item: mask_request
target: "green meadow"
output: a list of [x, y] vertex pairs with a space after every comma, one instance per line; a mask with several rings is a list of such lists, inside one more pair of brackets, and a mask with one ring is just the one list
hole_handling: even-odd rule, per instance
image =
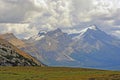
[[120, 80], [120, 72], [118, 71], [111, 71], [99, 70], [91, 69], [75, 68], [68, 68], [52, 67], [0, 67], [0, 80]]

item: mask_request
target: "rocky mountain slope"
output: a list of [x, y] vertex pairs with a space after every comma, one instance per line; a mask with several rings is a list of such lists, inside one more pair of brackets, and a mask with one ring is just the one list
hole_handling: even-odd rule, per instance
[[[64, 53], [70, 53], [72, 52], [72, 48], [70, 47], [69, 46], [69, 45], [72, 41], [71, 37], [66, 33], [64, 33], [60, 30], [62, 29], [57, 29], [53, 31], [50, 31], [44, 34], [40, 34], [40, 33], [36, 36], [38, 37], [34, 37], [34, 36], [27, 41], [29, 42], [33, 42], [31, 43], [35, 45], [34, 46], [36, 49], [38, 53], [37, 52], [37, 56], [36, 56], [32, 54], [33, 56], [37, 58], [44, 63], [47, 64], [52, 65], [53, 64], [57, 65], [55, 64], [60, 64], [67, 61], [75, 61], [68, 55]], [[27, 51], [27, 49], [24, 49], [24, 51]], [[43, 58], [39, 58], [38, 56], [42, 57]], [[52, 61], [52, 64], [51, 63]]]
[[19, 48], [21, 48], [27, 45], [21, 40], [17, 38], [16, 37], [13, 33], [7, 33], [5, 34], [1, 34], [0, 37], [1, 38], [6, 40], [14, 45]]
[[0, 66], [42, 66], [44, 65], [39, 63], [41, 62], [39, 62], [35, 59], [26, 53], [20, 50], [5, 40], [0, 38]]

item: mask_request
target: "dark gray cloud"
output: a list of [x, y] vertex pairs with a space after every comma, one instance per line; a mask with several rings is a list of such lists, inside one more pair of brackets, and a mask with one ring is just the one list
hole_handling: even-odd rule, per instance
[[[39, 9], [35, 6], [33, 2], [29, 0], [1, 0], [0, 3], [1, 4], [0, 7], [0, 23], [22, 23], [26, 21], [28, 17], [29, 19], [30, 17], [31, 12], [36, 12], [40, 11], [40, 7]], [[30, 16], [27, 16], [28, 15]]]

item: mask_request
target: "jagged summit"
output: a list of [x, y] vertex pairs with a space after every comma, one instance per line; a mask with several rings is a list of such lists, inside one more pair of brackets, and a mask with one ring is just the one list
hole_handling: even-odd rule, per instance
[[91, 25], [86, 29], [98, 30], [98, 27], [95, 25]]
[[52, 31], [52, 32], [56, 33], [61, 32], [63, 31], [59, 28], [56, 29]]
[[88, 27], [82, 30], [81, 30], [79, 35], [74, 37], [73, 39], [87, 39], [88, 42], [89, 40], [95, 38], [93, 39], [105, 40], [103, 39], [110, 40], [111, 40], [111, 36], [110, 36], [106, 33], [98, 28], [97, 26], [93, 25], [92, 25]]
[[41, 36], [45, 35], [47, 32], [45, 31], [39, 31], [38, 35]]
[[61, 31], [59, 32], [63, 31], [59, 28], [58, 28], [53, 31], [59, 31], [57, 32]]
[[80, 31], [80, 33], [84, 33], [90, 30], [91, 30], [95, 31], [100, 30], [96, 25], [90, 25], [90, 26]]
[[47, 32], [48, 37], [49, 36], [53, 36], [54, 35], [58, 36], [64, 33], [62, 31], [60, 28], [57, 28], [57, 29]]

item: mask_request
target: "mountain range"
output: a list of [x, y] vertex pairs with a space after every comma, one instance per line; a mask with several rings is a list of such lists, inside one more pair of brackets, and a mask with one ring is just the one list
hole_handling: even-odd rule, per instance
[[119, 59], [120, 53], [120, 40], [108, 34], [101, 30], [97, 27], [95, 25], [91, 25], [91, 26], [80, 31], [78, 32], [80, 33], [69, 34], [64, 32], [60, 29], [59, 28], [52, 31], [45, 32], [45, 31], [40, 32], [36, 35], [33, 36], [26, 40], [21, 40], [17, 38], [12, 34], [2, 35], [0, 36], [15, 46], [24, 51], [38, 60], [43, 63], [50, 66], [58, 66], [77, 67], [91, 68], [106, 69], [111, 69], [116, 70], [114, 69], [120, 70], [120, 57]]
[[[45, 65], [41, 63], [36, 59], [23, 51], [19, 49], [15, 46], [4, 39], [3, 40], [3, 36], [0, 36], [0, 66], [43, 66]], [[12, 40], [13, 43], [14, 41], [13, 42], [14, 38], [13, 40], [11, 39], [10, 39], [6, 38], [6, 39], [11, 41]], [[8, 34], [11, 35], [9, 37], [13, 38], [11, 36], [14, 34]]]

